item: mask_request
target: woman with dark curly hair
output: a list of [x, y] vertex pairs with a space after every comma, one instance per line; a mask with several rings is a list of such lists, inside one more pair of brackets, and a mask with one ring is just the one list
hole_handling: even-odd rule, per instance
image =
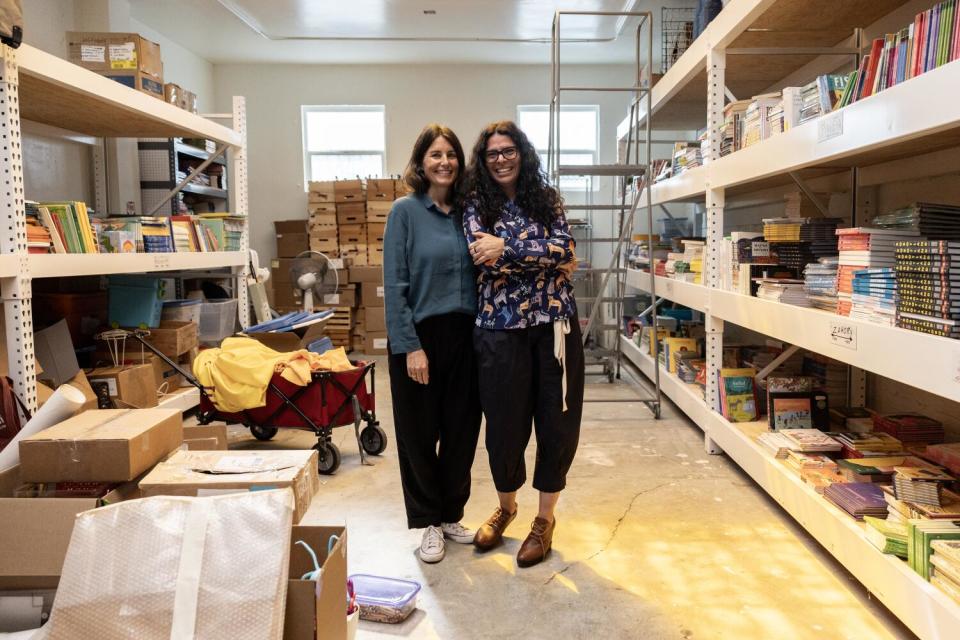
[[516, 492], [526, 481], [524, 455], [533, 428], [536, 432], [537, 454], [532, 486], [540, 492], [538, 513], [517, 555], [518, 565], [525, 568], [541, 562], [549, 552], [556, 523], [554, 511], [578, 445], [584, 387], [584, 359], [577, 309], [570, 276], [576, 266], [575, 243], [567, 226], [560, 194], [546, 182], [535, 147], [513, 122], [503, 121], [486, 126], [473, 148], [464, 209], [464, 227], [473, 260], [480, 270], [478, 311], [474, 331], [474, 346], [478, 359], [481, 403], [486, 420], [486, 446], [500, 505], [477, 532], [474, 545], [483, 552], [500, 544], [504, 531], [517, 514]]
[[473, 543], [474, 533], [460, 523], [470, 493], [471, 475], [481, 421], [475, 358], [472, 346], [472, 328], [476, 310], [475, 272], [463, 234], [458, 203], [465, 162], [462, 147], [453, 131], [439, 124], [425, 126], [414, 145], [403, 179], [414, 192], [396, 201], [387, 220], [384, 243], [384, 278], [390, 381], [401, 480], [409, 528], [424, 529], [418, 555], [425, 563], [439, 562], [445, 555], [444, 537], [465, 544]]

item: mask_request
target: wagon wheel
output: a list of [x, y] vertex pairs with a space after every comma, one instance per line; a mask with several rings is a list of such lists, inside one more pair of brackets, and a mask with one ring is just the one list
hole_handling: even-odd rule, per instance
[[341, 455], [337, 446], [331, 442], [318, 442], [313, 448], [317, 450], [319, 455], [318, 464], [318, 470], [321, 475], [331, 475], [335, 473], [339, 467], [341, 462]]
[[384, 430], [376, 423], [369, 423], [362, 431], [360, 437], [361, 445], [366, 452], [372, 455], [380, 455], [387, 448], [387, 436]]
[[250, 431], [255, 438], [261, 441], [269, 441], [277, 434], [278, 430], [276, 427], [268, 427], [260, 425], [250, 425]]

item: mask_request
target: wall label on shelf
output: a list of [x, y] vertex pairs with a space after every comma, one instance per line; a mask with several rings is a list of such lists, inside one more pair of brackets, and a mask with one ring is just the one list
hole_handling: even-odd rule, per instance
[[153, 265], [154, 269], [164, 269], [169, 268], [170, 264], [170, 256], [167, 254], [162, 254], [158, 253], [153, 255]]
[[850, 324], [831, 320], [829, 323], [829, 339], [833, 344], [854, 350], [857, 350], [857, 336], [856, 327]]
[[843, 133], [843, 111], [842, 110], [823, 116], [818, 119], [817, 142], [824, 142], [833, 138], [840, 137]]

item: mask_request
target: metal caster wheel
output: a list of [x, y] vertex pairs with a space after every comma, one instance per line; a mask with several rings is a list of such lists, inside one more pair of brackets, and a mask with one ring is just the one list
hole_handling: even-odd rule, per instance
[[373, 455], [380, 455], [386, 449], [387, 443], [387, 436], [384, 430], [376, 423], [372, 423], [363, 429], [360, 436], [361, 445], [366, 453]]
[[318, 466], [319, 473], [323, 475], [331, 475], [335, 473], [339, 467], [341, 462], [341, 455], [338, 447], [331, 442], [329, 443], [319, 443], [312, 448], [317, 450], [319, 455]]
[[259, 425], [251, 425], [250, 430], [252, 434], [257, 440], [264, 441], [269, 441], [278, 433], [278, 429], [274, 427], [266, 427]]

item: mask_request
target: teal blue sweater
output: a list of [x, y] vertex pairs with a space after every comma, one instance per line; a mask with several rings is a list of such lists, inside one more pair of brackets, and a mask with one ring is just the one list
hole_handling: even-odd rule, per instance
[[384, 236], [384, 286], [386, 324], [391, 353], [408, 353], [422, 348], [414, 326], [425, 318], [450, 313], [462, 313], [475, 316], [477, 312], [476, 270], [471, 260], [459, 217], [456, 213], [446, 214], [425, 194], [412, 194], [397, 200], [391, 209]]

